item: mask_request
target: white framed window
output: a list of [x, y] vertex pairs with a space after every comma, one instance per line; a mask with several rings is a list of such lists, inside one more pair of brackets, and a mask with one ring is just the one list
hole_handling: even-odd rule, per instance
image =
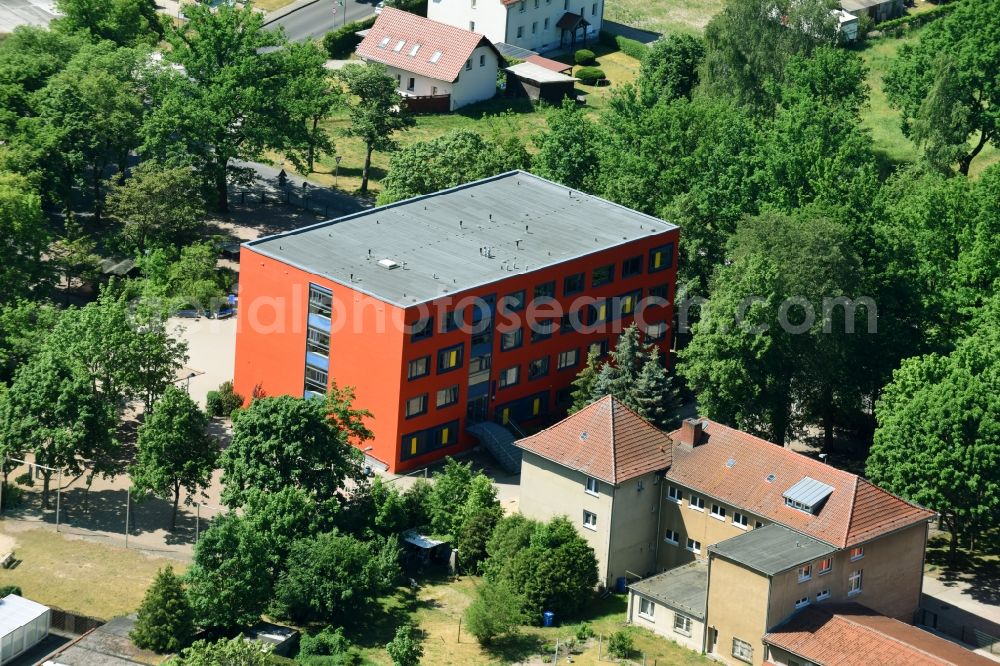
[[712, 504], [711, 511], [711, 516], [716, 519], [723, 521], [725, 521], [726, 515], [726, 509], [721, 506], [716, 504]]
[[858, 546], [850, 549], [850, 560], [854, 561], [862, 559], [864, 556], [864, 546]]
[[396, 44], [393, 49], [393, 51], [397, 53], [401, 51], [405, 45], [405, 40], [399, 40]]
[[655, 604], [650, 600], [640, 596], [639, 603], [639, 616], [651, 620], [654, 618], [655, 608]]
[[557, 359], [557, 369], [560, 370], [575, 366], [578, 360], [578, 349], [573, 349], [558, 353]]
[[405, 416], [408, 418], [424, 414], [427, 410], [427, 393], [407, 400], [405, 406]]
[[746, 515], [742, 513], [738, 512], [734, 512], [732, 520], [733, 525], [741, 529], [747, 529], [748, 525], [748, 519]]
[[705, 507], [704, 499], [696, 495], [692, 494], [689, 499], [689, 507], [695, 510], [700, 511], [704, 511], [704, 505]]
[[467, 59], [465, 65], [465, 70], [467, 71], [471, 71], [472, 67], [472, 63], [471, 59]]
[[595, 530], [597, 529], [597, 515], [589, 511], [583, 511], [583, 526], [588, 529]]
[[849, 577], [849, 585], [848, 596], [854, 596], [858, 594], [862, 591], [863, 577], [863, 570], [853, 570]]
[[469, 31], [471, 32], [475, 32], [475, 21], [469, 21]]
[[816, 600], [819, 601], [825, 600], [831, 596], [831, 590], [828, 588], [821, 591], [816, 594]]
[[732, 647], [732, 656], [738, 659], [749, 663], [753, 663], [753, 648], [750, 643], [741, 639], [734, 637]]
[[826, 558], [821, 560], [820, 560], [817, 566], [817, 575], [823, 575], [829, 573], [832, 569], [833, 562], [832, 558]]
[[517, 31], [517, 37], [522, 39], [523, 35], [523, 30], [524, 30], [523, 26], [518, 26]]
[[667, 498], [671, 501], [678, 503], [681, 503], [683, 499], [683, 492], [678, 488], [669, 484], [667, 492]]
[[667, 529], [665, 533], [664, 541], [670, 544], [675, 545], [679, 545], [679, 533], [676, 531], [671, 529]]
[[550, 19], [546, 17], [543, 22], [544, 30], [548, 30], [550, 26]]
[[686, 549], [696, 554], [700, 554], [701, 550], [701, 543], [698, 541], [691, 538], [687, 539]]
[[482, 53], [479, 58], [479, 66], [483, 68], [486, 64], [486, 56]]
[[798, 582], [801, 583], [810, 580], [812, 577], [812, 568], [811, 564], [806, 564], [798, 568]]
[[587, 477], [585, 485], [585, 490], [588, 494], [595, 495], [595, 496], [599, 494], [599, 481], [595, 478], [591, 477]]
[[532, 34], [536, 34], [537, 32], [537, 21], [533, 21], [531, 26], [531, 30]]
[[795, 605], [796, 609], [802, 608], [809, 605], [810, 601], [808, 596], [796, 600]]
[[675, 612], [674, 616], [673, 629], [674, 632], [691, 637], [691, 618]]

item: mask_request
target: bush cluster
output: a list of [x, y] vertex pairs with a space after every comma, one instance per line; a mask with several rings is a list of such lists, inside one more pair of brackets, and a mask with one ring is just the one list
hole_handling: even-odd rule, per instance
[[574, 58], [577, 65], [590, 65], [595, 62], [596, 56], [594, 52], [588, 49], [580, 49], [575, 52]]
[[355, 34], [361, 30], [370, 28], [374, 23], [376, 16], [363, 20], [349, 23], [325, 35], [323, 41], [324, 48], [331, 59], [346, 59], [352, 54], [362, 39]]
[[601, 80], [605, 78], [605, 73], [600, 68], [594, 67], [581, 67], [575, 74], [585, 85], [595, 85]]
[[217, 390], [209, 391], [206, 396], [206, 410], [210, 416], [229, 416], [237, 409], [243, 406], [244, 400], [243, 396], [235, 392], [232, 381], [226, 381], [220, 385]]
[[645, 58], [648, 48], [642, 43], [636, 40], [620, 36], [616, 36], [615, 40], [618, 47], [622, 52], [629, 56], [637, 59], [641, 61]]
[[889, 20], [875, 25], [874, 28], [885, 34], [898, 32], [906, 29], [919, 27], [924, 25], [944, 16], [958, 7], [960, 3], [952, 3], [937, 6], [925, 12], [903, 16], [896, 19]]

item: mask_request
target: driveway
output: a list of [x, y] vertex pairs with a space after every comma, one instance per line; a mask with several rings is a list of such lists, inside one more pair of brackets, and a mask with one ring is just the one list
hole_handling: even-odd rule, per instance
[[360, 20], [372, 15], [378, 0], [369, 0], [363, 3], [356, 0], [342, 0], [346, 6], [341, 6], [337, 0], [320, 0], [282, 16], [268, 23], [267, 27], [274, 29], [281, 27], [290, 41], [302, 41], [321, 38], [327, 33], [345, 24]]
[[47, 26], [52, 19], [56, 17], [55, 4], [54, 0], [0, 0], [0, 32], [8, 33], [13, 31], [17, 26], [24, 25]]

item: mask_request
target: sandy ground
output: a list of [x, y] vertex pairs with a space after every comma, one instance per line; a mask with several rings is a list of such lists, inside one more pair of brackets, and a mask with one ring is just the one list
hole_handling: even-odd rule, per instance
[[171, 318], [168, 323], [168, 330], [174, 331], [177, 337], [188, 343], [188, 360], [181, 372], [178, 385], [187, 387], [191, 396], [204, 408], [207, 391], [216, 389], [222, 382], [233, 379], [236, 329], [236, 317], [220, 320], [201, 317], [196, 319]]

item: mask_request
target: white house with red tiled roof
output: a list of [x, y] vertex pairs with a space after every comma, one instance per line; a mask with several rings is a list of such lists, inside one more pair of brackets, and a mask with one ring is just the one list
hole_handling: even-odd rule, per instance
[[399, 93], [408, 99], [408, 106], [414, 110], [454, 110], [470, 104], [492, 98], [496, 92], [497, 73], [503, 58], [487, 37], [482, 34], [387, 7], [381, 13], [355, 51], [362, 60], [384, 64], [396, 81]]
[[561, 48], [581, 48], [589, 40], [596, 40], [603, 22], [604, 0], [428, 0], [428, 18], [485, 34], [494, 43], [503, 43], [529, 50], [543, 52]]

